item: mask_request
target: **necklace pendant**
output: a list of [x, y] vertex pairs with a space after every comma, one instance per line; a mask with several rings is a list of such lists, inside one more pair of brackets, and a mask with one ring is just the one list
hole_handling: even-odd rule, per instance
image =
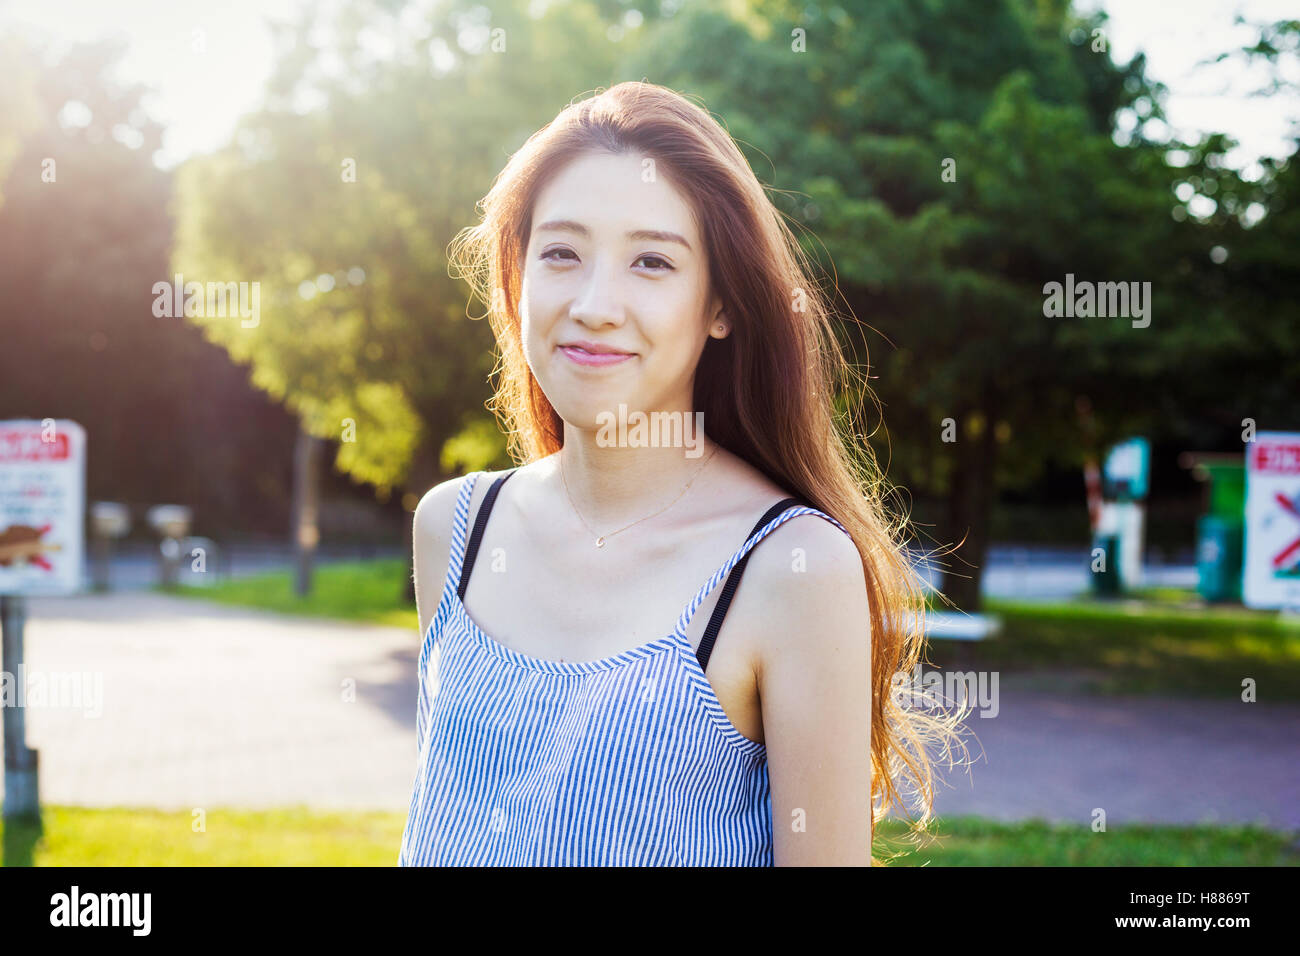
[[605, 538], [606, 537], [602, 536], [597, 538], [596, 543], [596, 547], [599, 548], [603, 547], [605, 543]]

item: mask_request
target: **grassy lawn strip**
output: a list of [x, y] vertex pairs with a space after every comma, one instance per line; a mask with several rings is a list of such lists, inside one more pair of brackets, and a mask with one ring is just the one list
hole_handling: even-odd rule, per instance
[[[315, 812], [301, 807], [261, 811], [209, 809], [202, 832], [193, 832], [191, 812], [46, 806], [43, 835], [30, 825], [12, 824], [3, 836], [6, 865], [69, 866], [395, 866], [406, 815], [402, 812]], [[1251, 827], [1188, 826], [1182, 827], [1123, 825], [1095, 834], [1087, 825], [1007, 824], [971, 817], [953, 817], [931, 823], [937, 839], [918, 850], [902, 839], [903, 825], [888, 819], [877, 828], [876, 856], [904, 852], [891, 866], [1041, 866], [1298, 865], [1294, 835]]]
[[415, 605], [402, 601], [407, 567], [402, 559], [377, 559], [372, 561], [331, 563], [314, 568], [312, 592], [302, 599], [293, 593], [293, 574], [287, 570], [228, 580], [209, 587], [181, 586], [171, 592], [232, 605], [247, 606], [296, 615], [325, 617], [409, 628], [413, 633], [419, 629]]
[[[966, 644], [965, 666], [1010, 671], [1091, 671], [1092, 690], [1099, 693], [1166, 694], [1240, 699], [1243, 678], [1254, 678], [1259, 701], [1300, 700], [1300, 627], [1271, 613], [1236, 609], [1183, 609], [1147, 602], [1043, 604], [989, 600], [985, 610], [1002, 618], [1003, 629], [994, 639]], [[951, 655], [953, 641], [934, 641], [932, 657], [937, 663]]]
[[932, 841], [903, 838], [904, 825], [888, 819], [877, 826], [875, 852], [879, 858], [901, 851], [905, 854], [890, 865], [914, 866], [1300, 866], [1300, 836], [1253, 826], [1179, 826], [1128, 824], [1110, 826], [1106, 832], [1093, 832], [1088, 824], [1051, 824], [1040, 821], [1005, 823], [970, 816], [943, 818], [931, 824]]
[[12, 832], [4, 832], [5, 865], [78, 866], [392, 866], [396, 861], [406, 814], [391, 812], [312, 811], [302, 806], [270, 810], [241, 810], [207, 809], [202, 832], [194, 832], [194, 818], [190, 811], [171, 812], [147, 809], [46, 806], [44, 810], [42, 835], [31, 824], [10, 824]]

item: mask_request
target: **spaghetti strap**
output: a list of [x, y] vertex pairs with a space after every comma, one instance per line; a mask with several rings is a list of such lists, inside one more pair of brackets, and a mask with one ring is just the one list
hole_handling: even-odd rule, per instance
[[487, 492], [479, 507], [472, 533], [469, 538], [463, 557], [463, 565], [459, 571], [458, 596], [463, 600], [482, 536], [497, 496], [503, 484], [516, 473], [517, 468], [507, 471], [495, 480]]
[[701, 669], [705, 669], [724, 616], [738, 586], [750, 553], [765, 537], [788, 520], [804, 514], [815, 514], [832, 523], [848, 536], [848, 530], [834, 518], [793, 498], [787, 498], [773, 506], [763, 517], [744, 545], [710, 577], [679, 616], [675, 633], [685, 641], [685, 633], [698, 607], [724, 578], [728, 579], [727, 586], [720, 598], [709, 625], [696, 653]]
[[[701, 673], [705, 671], [718, 633], [741, 579], [751, 553], [743, 556], [728, 575], [724, 586], [696, 653], [696, 658], [700, 665]], [[799, 499], [791, 497], [783, 499], [772, 506], [758, 521], [748, 537], [753, 537], [770, 521], [789, 507], [806, 504]]]
[[441, 605], [445, 605], [461, 576], [462, 567], [466, 551], [468, 516], [469, 505], [477, 479], [483, 472], [475, 471], [466, 475], [461, 482], [454, 514], [448, 567], [442, 594]]

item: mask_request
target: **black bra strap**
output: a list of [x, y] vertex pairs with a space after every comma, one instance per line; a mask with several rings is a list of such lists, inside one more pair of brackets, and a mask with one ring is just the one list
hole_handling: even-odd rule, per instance
[[500, 488], [518, 469], [511, 469], [494, 481], [480, 505], [462, 565], [457, 595], [463, 600], [478, 548], [489, 516]]
[[[725, 581], [722, 591], [696, 653], [701, 670], [705, 670], [715, 641], [732, 599], [738, 587], [746, 565], [754, 549], [752, 548], [735, 565]], [[792, 497], [774, 504], [758, 522], [745, 541], [751, 539], [768, 523], [792, 506], [804, 506], [805, 502]]]

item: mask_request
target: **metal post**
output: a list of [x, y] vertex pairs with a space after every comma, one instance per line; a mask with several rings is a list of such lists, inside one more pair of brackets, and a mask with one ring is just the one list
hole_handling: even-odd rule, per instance
[[177, 584], [180, 558], [180, 543], [175, 537], [168, 536], [163, 538], [160, 544], [160, 576], [163, 587], [169, 589], [175, 588]]
[[[13, 706], [4, 706], [3, 723], [5, 778], [3, 815], [6, 819], [23, 817], [39, 819], [38, 752], [27, 747], [25, 735], [25, 708], [15, 700]], [[23, 629], [26, 613], [26, 599], [20, 595], [0, 595], [0, 661], [14, 682], [16, 696], [25, 697], [23, 650]]]
[[96, 533], [92, 540], [93, 590], [97, 592], [107, 592], [110, 588], [111, 546], [109, 536]]
[[318, 517], [319, 505], [319, 465], [324, 441], [300, 428], [295, 446], [292, 509], [293, 535], [296, 559], [295, 594], [301, 597], [311, 593], [313, 565], [319, 541]]

